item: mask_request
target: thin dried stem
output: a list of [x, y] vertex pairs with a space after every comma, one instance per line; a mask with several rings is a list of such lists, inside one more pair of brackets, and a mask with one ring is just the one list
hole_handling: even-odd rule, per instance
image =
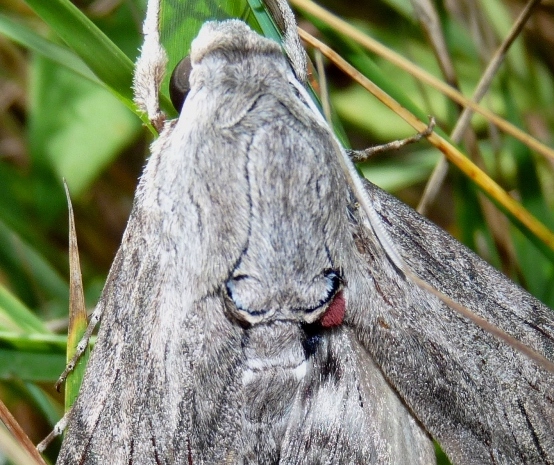
[[320, 97], [324, 116], [327, 122], [331, 125], [331, 109], [329, 99], [327, 81], [323, 61], [323, 57], [321, 53], [316, 49], [315, 57], [316, 67], [319, 79], [320, 91]]
[[[427, 138], [431, 143], [445, 154], [447, 158], [479, 186], [486, 193], [500, 204], [505, 210], [509, 212], [541, 241], [554, 251], [554, 234], [537, 219], [526, 210], [482, 170], [472, 162], [458, 149], [445, 139], [434, 132]], [[319, 49], [324, 55], [396, 113], [419, 132], [425, 131], [427, 125], [402, 106], [347, 62], [338, 54], [330, 48], [305, 31], [299, 28], [300, 37], [314, 47]]]
[[44, 461], [27, 435], [9, 411], [3, 402], [0, 399], [0, 418], [8, 430], [18, 442], [27, 457], [27, 462], [30, 458], [34, 464], [43, 465], [47, 465]]
[[439, 17], [436, 11], [435, 6], [431, 0], [411, 0], [414, 11], [427, 35], [433, 51], [436, 57], [442, 73], [445, 77], [446, 81], [455, 88], [459, 88], [458, 81], [455, 68], [451, 59], [441, 25]]
[[[507, 52], [511, 45], [521, 32], [525, 24], [531, 15], [534, 9], [540, 2], [540, 0], [530, 0], [525, 7], [514, 24], [510, 32], [493, 56], [482, 76], [477, 86], [473, 95], [472, 100], [477, 103], [481, 100], [488, 90], [495, 75], [503, 62]], [[417, 208], [418, 211], [423, 214], [436, 197], [445, 179], [448, 169], [448, 165], [443, 157], [436, 165], [432, 174], [426, 185], [423, 195]], [[470, 108], [466, 107], [459, 118], [450, 136], [451, 141], [455, 143], [459, 143], [463, 135], [470, 123], [474, 111]]]
[[351, 38], [367, 49], [383, 57], [400, 68], [405, 70], [417, 78], [436, 89], [457, 103], [480, 114], [503, 131], [517, 139], [533, 150], [554, 161], [554, 150], [502, 118], [472, 101], [453, 88], [384, 46], [358, 30], [346, 22], [317, 5], [308, 0], [290, 0], [291, 4], [305, 12], [312, 15], [325, 22], [339, 32]]

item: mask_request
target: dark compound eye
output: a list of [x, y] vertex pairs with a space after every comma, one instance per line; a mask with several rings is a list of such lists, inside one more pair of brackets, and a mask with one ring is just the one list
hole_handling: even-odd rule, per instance
[[190, 90], [190, 83], [189, 79], [191, 70], [191, 64], [190, 57], [186, 55], [176, 66], [171, 76], [169, 86], [170, 97], [173, 105], [179, 114], [180, 113], [184, 102], [187, 95]]

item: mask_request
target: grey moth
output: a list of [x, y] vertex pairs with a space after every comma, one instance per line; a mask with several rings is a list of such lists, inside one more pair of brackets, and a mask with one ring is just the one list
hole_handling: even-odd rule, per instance
[[[256, 34], [239, 20], [205, 23], [191, 47], [190, 87], [177, 120], [165, 123], [138, 186], [131, 217], [93, 319], [101, 318], [100, 329], [77, 402], [67, 416], [68, 426], [57, 464], [287, 464], [432, 464], [435, 460], [432, 438], [438, 441], [454, 464], [554, 464], [554, 374], [461, 316], [413, 282], [398, 266], [395, 253], [417, 276], [547, 358], [554, 361], [554, 319], [551, 311], [432, 223], [369, 182], [352, 181], [339, 158], [345, 154], [308, 97], [296, 72], [304, 59], [300, 52], [290, 66], [277, 43]], [[164, 61], [156, 30], [159, 7], [152, 1], [145, 26], [146, 40], [135, 83], [139, 102], [161, 126], [156, 94]], [[372, 219], [360, 205], [360, 194], [371, 203]]]

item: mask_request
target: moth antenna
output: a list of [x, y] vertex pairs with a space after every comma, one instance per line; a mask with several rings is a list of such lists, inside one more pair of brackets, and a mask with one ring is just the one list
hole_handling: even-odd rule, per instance
[[166, 67], [168, 59], [165, 51], [161, 44], [160, 39], [159, 27], [160, 21], [160, 0], [148, 1], [147, 10], [145, 20], [143, 24], [144, 41], [142, 46], [140, 55], [136, 63], [133, 79], [133, 83], [134, 99], [139, 109], [146, 113], [155, 128], [160, 132], [163, 126], [165, 119], [164, 113], [160, 110], [159, 97], [159, 91]]
[[277, 25], [283, 34], [283, 47], [288, 57], [297, 79], [302, 83], [306, 83], [308, 75], [307, 70], [307, 58], [306, 53], [300, 42], [300, 38], [297, 31], [297, 26], [294, 14], [291, 9], [286, 0], [265, 0], [265, 3]]
[[[504, 341], [548, 371], [554, 373], [554, 363], [499, 328], [439, 291], [417, 276], [409, 267], [397, 251], [392, 240], [382, 224], [378, 215], [373, 207], [355, 167], [346, 150], [342, 148], [331, 129], [326, 124], [321, 114], [307, 96], [307, 92], [300, 90], [301, 85], [297, 82], [295, 86], [321, 123], [327, 127], [333, 136], [332, 139], [338, 156], [339, 162], [349, 185], [357, 199], [368, 220], [373, 231], [386, 254], [394, 265], [409, 279], [419, 287], [434, 295], [451, 308], [484, 330]], [[424, 131], [429, 137], [433, 131]]]

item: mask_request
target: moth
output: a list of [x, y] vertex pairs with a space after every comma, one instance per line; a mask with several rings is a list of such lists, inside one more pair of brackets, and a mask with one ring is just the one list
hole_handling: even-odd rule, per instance
[[[551, 311], [428, 220], [371, 183], [356, 178], [332, 132], [310, 100], [302, 84], [303, 54], [297, 53], [289, 64], [277, 43], [256, 34], [240, 21], [206, 22], [191, 46], [189, 89], [177, 120], [165, 123], [140, 181], [129, 222], [93, 319], [103, 319], [78, 399], [68, 415], [69, 424], [57, 464], [397, 464], [434, 464], [433, 438], [438, 441], [454, 464], [545, 464], [554, 462], [554, 374], [462, 316], [418, 285], [397, 265], [401, 260], [420, 279], [549, 359], [554, 360], [554, 319]], [[145, 28], [146, 37], [135, 83], [139, 102], [161, 127], [157, 95], [164, 59], [156, 29], [160, 6], [150, 1]], [[280, 1], [281, 15], [290, 23], [291, 11]], [[287, 44], [295, 49], [297, 38], [289, 34]], [[368, 200], [371, 215], [361, 205]]]

